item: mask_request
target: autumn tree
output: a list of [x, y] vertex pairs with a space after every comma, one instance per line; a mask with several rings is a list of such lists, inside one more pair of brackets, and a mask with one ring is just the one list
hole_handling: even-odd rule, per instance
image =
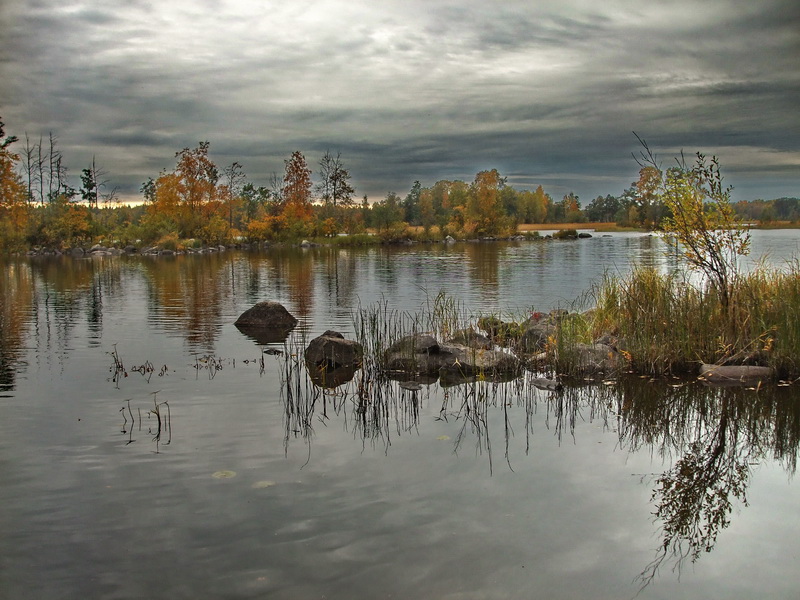
[[472, 230], [466, 232], [478, 235], [493, 235], [501, 231], [505, 226], [503, 209], [500, 197], [500, 191], [505, 185], [506, 181], [495, 168], [490, 171], [482, 171], [476, 174], [475, 180], [470, 188], [470, 192], [466, 207], [465, 218], [465, 229]]
[[311, 196], [312, 192], [311, 171], [307, 166], [306, 159], [300, 151], [294, 151], [290, 159], [285, 160], [285, 172], [282, 189], [283, 205], [283, 215], [290, 227], [298, 234], [305, 234], [311, 225], [312, 213]]
[[10, 146], [18, 140], [16, 136], [5, 136], [3, 123], [0, 118], [0, 244], [5, 248], [11, 248], [19, 245], [23, 241], [28, 219], [28, 192], [24, 183], [16, 170], [19, 159], [19, 155], [11, 151]]
[[433, 193], [431, 189], [426, 188], [421, 191], [419, 204], [420, 218], [420, 222], [424, 229], [425, 233], [429, 232], [431, 228], [436, 222], [436, 215], [433, 198]]
[[[176, 153], [177, 163], [173, 172], [163, 171], [157, 179], [143, 186], [143, 192], [150, 203], [148, 207], [148, 219], [151, 225], [155, 225], [164, 233], [164, 229], [174, 225], [178, 235], [187, 238], [197, 236], [208, 218], [219, 203], [217, 185], [219, 177], [217, 167], [208, 156], [209, 142], [200, 142], [197, 148], [192, 149], [186, 148]], [[209, 204], [212, 210], [208, 210]]]
[[569, 223], [581, 222], [585, 220], [585, 216], [582, 212], [579, 197], [572, 192], [570, 192], [563, 197], [561, 203], [563, 208], [564, 220]]
[[662, 174], [659, 168], [652, 165], [646, 165], [641, 168], [639, 172], [639, 179], [632, 184], [635, 190], [634, 199], [639, 218], [639, 223], [645, 227], [652, 228], [656, 226], [661, 219], [663, 206], [659, 196], [659, 190], [662, 180]]
[[[662, 223], [663, 230], [676, 239], [683, 255], [690, 267], [703, 273], [712, 287], [717, 293], [723, 308], [728, 309], [738, 271], [738, 258], [749, 253], [750, 233], [736, 216], [730, 201], [731, 187], [724, 185], [717, 158], [708, 159], [698, 151], [693, 165], [687, 164], [683, 156], [659, 178], [657, 196], [670, 214]], [[639, 156], [640, 164], [662, 173], [658, 161], [645, 142], [640, 139], [644, 149]]]

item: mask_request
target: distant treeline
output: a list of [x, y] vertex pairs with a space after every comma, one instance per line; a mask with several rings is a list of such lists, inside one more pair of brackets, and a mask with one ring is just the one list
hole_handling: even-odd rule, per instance
[[[472, 182], [443, 180], [425, 188], [418, 180], [404, 196], [391, 191], [379, 201], [369, 203], [365, 195], [359, 200], [341, 156], [325, 152], [312, 173], [303, 154], [295, 151], [285, 162], [283, 174], [274, 173], [266, 185], [250, 183], [239, 162], [220, 169], [210, 158], [208, 141], [175, 153], [175, 167], [147, 180], [141, 187], [142, 204], [134, 207], [119, 204], [107, 173], [94, 162], [81, 171], [79, 190], [68, 185], [68, 171], [54, 136], [21, 142], [14, 136], [6, 137], [0, 120], [0, 243], [5, 251], [41, 246], [61, 248], [100, 242], [118, 245], [156, 245], [176, 249], [183, 245], [209, 245], [282, 241], [373, 231], [384, 241], [409, 237], [439, 239], [447, 235], [464, 238], [511, 235], [520, 224], [610, 222], [629, 227], [656, 228], [667, 213], [658, 195], [662, 174], [650, 166], [639, 170], [639, 178], [618, 196], [598, 196], [584, 207], [573, 192], [555, 200], [539, 186], [532, 190], [515, 190], [496, 169], [478, 172]], [[796, 197], [736, 203], [737, 212], [745, 221], [799, 221], [800, 201]], [[24, 148], [11, 150], [14, 143]]]

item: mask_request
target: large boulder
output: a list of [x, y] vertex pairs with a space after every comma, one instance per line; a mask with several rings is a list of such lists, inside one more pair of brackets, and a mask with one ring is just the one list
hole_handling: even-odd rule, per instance
[[307, 365], [328, 371], [332, 371], [344, 368], [351, 368], [360, 366], [363, 360], [363, 348], [361, 344], [355, 341], [345, 339], [341, 333], [329, 330], [311, 341], [305, 351], [304, 355]]
[[277, 302], [265, 301], [258, 303], [240, 315], [234, 325], [241, 327], [252, 327], [282, 329], [291, 329], [298, 323], [297, 319], [292, 315], [288, 311], [284, 306]]
[[284, 341], [298, 322], [296, 318], [287, 311], [280, 303], [266, 301], [258, 303], [240, 315], [234, 325], [244, 334], [260, 344], [280, 343]]

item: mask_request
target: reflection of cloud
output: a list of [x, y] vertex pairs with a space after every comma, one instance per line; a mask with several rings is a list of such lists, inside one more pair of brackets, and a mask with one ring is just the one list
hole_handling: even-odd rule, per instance
[[[381, 3], [318, 1], [311, 6], [276, 2], [109, 2], [105, 3], [8, 0], [0, 10], [5, 43], [0, 51], [3, 115], [12, 134], [56, 132], [74, 175], [96, 155], [124, 194], [135, 193], [142, 181], [170, 165], [176, 150], [210, 139], [212, 155], [221, 165], [240, 161], [254, 182], [264, 184], [272, 171], [282, 172], [284, 158], [297, 148], [305, 152], [311, 164], [329, 147], [342, 152], [359, 192], [382, 198], [389, 189], [404, 193], [417, 178], [426, 186], [441, 178], [470, 180], [478, 169], [495, 168], [532, 177], [534, 173], [561, 173], [564, 177], [542, 182], [586, 197], [619, 192], [635, 177], [633, 128], [657, 146], [736, 148], [736, 165], [756, 165], [760, 157], [749, 149], [771, 147], [796, 153], [798, 73], [794, 62], [800, 48], [797, 3], [785, 0], [736, 5], [720, 0], [699, 5], [682, 0], [668, 5], [590, 4], [581, 1], [518, 3], [387, 1]], [[777, 185], [786, 193], [797, 186], [796, 176]]]

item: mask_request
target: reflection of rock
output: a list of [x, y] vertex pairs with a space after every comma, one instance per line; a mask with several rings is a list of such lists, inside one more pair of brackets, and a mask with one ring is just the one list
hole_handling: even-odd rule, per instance
[[287, 329], [291, 330], [297, 323], [297, 319], [292, 315], [288, 311], [284, 306], [276, 302], [265, 301], [258, 303], [240, 315], [235, 324], [240, 327], [254, 327], [278, 329]]
[[349, 365], [333, 369], [329, 369], [324, 366], [320, 367], [310, 362], [306, 361], [306, 365], [307, 371], [312, 382], [316, 385], [323, 388], [332, 389], [352, 380], [358, 367], [357, 365]]
[[562, 385], [559, 381], [551, 379], [545, 378], [540, 378], [533, 378], [529, 381], [533, 386], [539, 389], [550, 391], [559, 391], [563, 389]]
[[772, 379], [774, 374], [772, 369], [768, 367], [745, 365], [726, 365], [702, 364], [700, 370], [700, 378], [709, 383], [723, 385], [752, 384]]
[[363, 358], [363, 347], [358, 342], [345, 339], [340, 333], [333, 331], [327, 331], [311, 341], [305, 351], [304, 356], [307, 364], [313, 365], [318, 369], [325, 369], [331, 371], [346, 367], [357, 367], [361, 365]]
[[515, 370], [505, 371], [493, 371], [478, 372], [471, 374], [467, 374], [463, 371], [458, 369], [440, 369], [439, 384], [444, 388], [466, 384], [478, 381], [490, 381], [496, 383], [502, 383], [514, 381], [519, 376], [519, 372]]
[[235, 325], [239, 331], [257, 343], [263, 345], [275, 343], [281, 343], [286, 340], [293, 327], [283, 328], [275, 328], [241, 325]]

